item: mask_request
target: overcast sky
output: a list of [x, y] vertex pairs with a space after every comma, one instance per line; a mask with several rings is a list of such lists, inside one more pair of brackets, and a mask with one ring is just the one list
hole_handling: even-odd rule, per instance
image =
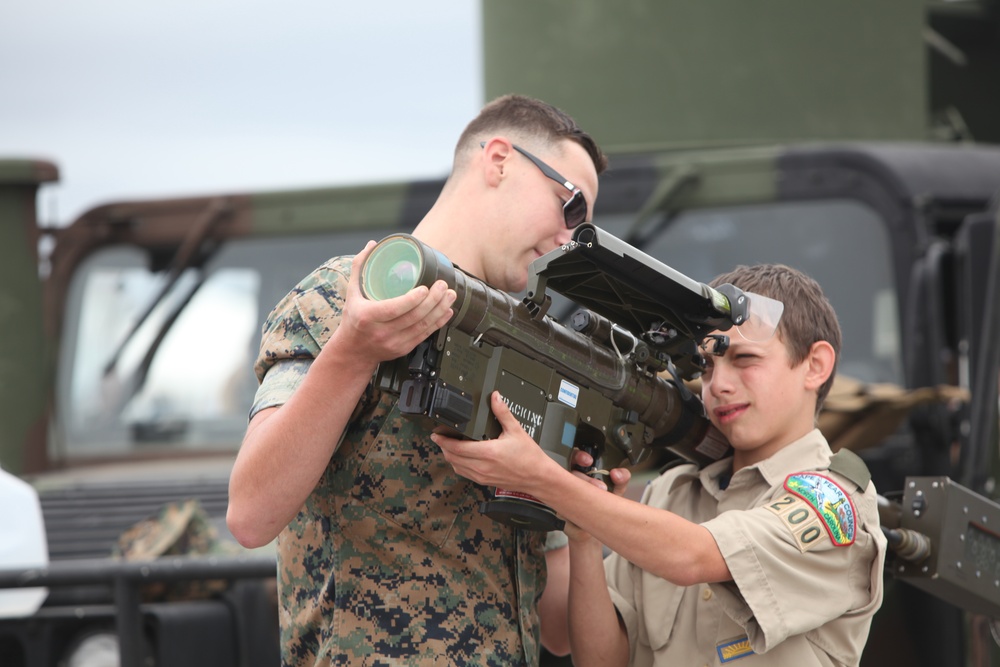
[[261, 0], [0, 0], [0, 158], [25, 157], [53, 160], [61, 171], [60, 184], [42, 188], [39, 215], [45, 223], [67, 223], [93, 206], [115, 200], [373, 182], [446, 174], [457, 136], [483, 103], [480, 2], [472, 0], [293, 0], [281, 3]]

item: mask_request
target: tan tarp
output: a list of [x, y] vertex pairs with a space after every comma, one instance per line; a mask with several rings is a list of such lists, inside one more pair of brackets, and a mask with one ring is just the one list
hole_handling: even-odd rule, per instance
[[[894, 384], [880, 383], [871, 384], [838, 374], [818, 418], [818, 425], [834, 451], [844, 447], [855, 451], [879, 444], [896, 430], [913, 407], [931, 403], [944, 403], [955, 404], [968, 401], [970, 396], [967, 390], [952, 386], [930, 387], [908, 390]], [[700, 394], [700, 380], [686, 383], [693, 393]]]
[[845, 376], [838, 375], [819, 415], [818, 424], [833, 449], [847, 448], [856, 451], [878, 444], [894, 432], [914, 407], [931, 403], [943, 403], [956, 404], [969, 401], [970, 396], [967, 390], [952, 386], [927, 387], [910, 390], [891, 384], [867, 384]]

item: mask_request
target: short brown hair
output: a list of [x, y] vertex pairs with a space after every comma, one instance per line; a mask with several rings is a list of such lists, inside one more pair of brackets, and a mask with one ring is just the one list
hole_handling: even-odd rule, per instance
[[781, 301], [784, 305], [777, 332], [787, 349], [793, 366], [797, 366], [806, 358], [812, 345], [819, 341], [826, 341], [832, 346], [835, 353], [835, 365], [830, 377], [818, 390], [816, 409], [818, 413], [833, 383], [840, 354], [842, 337], [839, 322], [834, 310], [819, 284], [809, 276], [789, 266], [778, 264], [762, 264], [750, 266], [742, 265], [727, 273], [718, 276], [709, 284], [714, 287], [728, 283], [747, 291]]
[[533, 98], [512, 94], [497, 98], [485, 105], [475, 119], [469, 123], [458, 140], [455, 151], [456, 164], [460, 159], [463, 152], [477, 147], [485, 134], [506, 133], [516, 135], [522, 141], [532, 141], [545, 145], [550, 145], [564, 139], [574, 141], [586, 150], [599, 175], [607, 169], [608, 160], [593, 138], [579, 127], [573, 118], [561, 110], [549, 104]]

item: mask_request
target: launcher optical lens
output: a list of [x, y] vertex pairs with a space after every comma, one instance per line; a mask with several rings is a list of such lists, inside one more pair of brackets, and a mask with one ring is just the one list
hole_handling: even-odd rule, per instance
[[400, 296], [419, 285], [423, 266], [423, 259], [418, 246], [406, 238], [396, 238], [383, 243], [374, 249], [364, 264], [361, 287], [363, 292], [369, 299], [377, 301], [385, 300]]

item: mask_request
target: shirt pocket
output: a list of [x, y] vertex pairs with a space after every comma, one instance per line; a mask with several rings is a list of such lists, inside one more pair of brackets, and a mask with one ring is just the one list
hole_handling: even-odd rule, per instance
[[444, 545], [458, 517], [464, 513], [477, 511], [478, 502], [482, 500], [481, 488], [455, 474], [437, 446], [428, 436], [429, 431], [420, 424], [404, 417], [394, 404], [364, 455], [357, 470], [352, 491], [352, 497], [370, 510], [400, 528], [436, 546]]
[[642, 584], [640, 588], [643, 599], [638, 601], [638, 607], [643, 610], [643, 623], [640, 627], [640, 640], [642, 640], [641, 633], [645, 632], [645, 640], [654, 652], [664, 647], [670, 639], [674, 628], [683, 595], [684, 589], [647, 572], [641, 572]]

